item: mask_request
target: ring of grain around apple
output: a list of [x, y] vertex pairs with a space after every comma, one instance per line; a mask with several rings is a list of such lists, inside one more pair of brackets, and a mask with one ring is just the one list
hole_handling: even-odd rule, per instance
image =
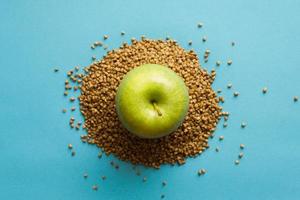
[[[142, 164], [148, 166], [157, 168], [162, 164], [173, 164], [175, 163], [184, 164], [186, 157], [195, 156], [203, 152], [208, 146], [208, 139], [213, 132], [222, 113], [221, 108], [218, 104], [219, 100], [216, 95], [211, 86], [215, 77], [215, 71], [211, 75], [205, 70], [201, 68], [196, 54], [192, 51], [186, 51], [178, 45], [175, 41], [169, 40], [165, 41], [144, 39], [140, 41], [132, 40], [132, 45], [124, 44], [118, 49], [113, 50], [107, 53], [102, 60], [96, 62], [86, 68], [87, 74], [83, 76], [82, 80], [80, 100], [80, 110], [84, 117], [85, 121], [84, 125], [88, 133], [85, 139], [91, 144], [95, 144], [101, 148], [108, 154], [113, 153], [121, 159], [136, 164]], [[182, 124], [172, 133], [166, 136], [155, 139], [144, 139], [129, 133], [119, 120], [116, 110], [115, 100], [117, 89], [122, 79], [128, 72], [136, 67], [147, 63], [157, 64], [166, 66], [182, 77], [188, 89], [190, 102], [188, 112]]]

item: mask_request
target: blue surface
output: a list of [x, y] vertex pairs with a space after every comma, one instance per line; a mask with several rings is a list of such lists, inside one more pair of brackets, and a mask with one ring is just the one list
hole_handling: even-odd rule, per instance
[[[160, 0], [145, 1], [133, 0], [46, 1], [28, 0], [0, 0], [0, 85], [0, 199], [58, 200], [105, 199], [128, 199], [132, 200], [145, 199], [160, 199], [160, 194], [165, 194], [165, 199], [180, 200], [193, 199], [261, 199], [266, 200], [289, 199], [300, 199], [300, 102], [294, 104], [293, 97], [300, 94], [300, 0], [250, 0], [244, 1], [232, 0], [188, 1]], [[212, 69], [216, 60], [220, 59], [224, 63], [217, 70], [217, 77], [214, 87], [222, 89], [226, 101], [222, 107], [231, 114], [226, 130], [219, 124], [216, 135], [224, 135], [225, 139], [220, 143], [217, 138], [210, 141], [211, 148], [199, 157], [188, 160], [184, 166], [178, 167], [165, 166], [158, 170], [140, 168], [142, 175], [136, 176], [128, 163], [124, 163], [111, 156], [97, 159], [98, 149], [94, 146], [82, 144], [79, 138], [80, 133], [70, 130], [68, 123], [70, 113], [62, 114], [60, 109], [72, 106], [62, 97], [65, 72], [77, 65], [85, 66], [89, 64], [91, 56], [95, 54], [99, 57], [103, 54], [103, 50], [92, 51], [89, 47], [92, 42], [102, 39], [102, 34], [110, 34], [108, 44], [110, 48], [117, 47], [124, 40], [144, 34], [152, 38], [162, 38], [169, 34], [186, 48], [188, 40], [193, 40], [193, 47], [201, 56], [207, 47], [213, 52], [205, 68]], [[234, 166], [234, 160], [238, 157], [240, 142], [245, 144], [244, 156], [239, 166]], [[72, 158], [67, 148], [67, 143], [72, 143], [77, 154]], [[118, 172], [108, 164], [112, 159], [121, 164]], [[207, 169], [207, 174], [201, 178], [196, 175], [199, 168]], [[229, 57], [233, 59], [233, 65], [229, 67], [224, 64]], [[265, 86], [269, 88], [268, 94], [263, 95], [260, 90]], [[243, 130], [239, 127], [243, 120], [249, 125]], [[241, 93], [236, 100], [232, 96], [233, 90]], [[98, 191], [94, 191], [90, 188], [96, 183], [100, 186]], [[90, 177], [85, 181], [81, 175], [87, 171]], [[201, 20], [205, 26], [199, 30], [196, 25]], [[54, 66], [58, 66], [61, 70], [58, 74], [53, 73]], [[230, 81], [233, 85], [232, 90], [227, 90], [226, 86]], [[168, 185], [163, 188], [161, 184], [162, 180], [168, 180]], [[201, 39], [205, 35], [209, 38], [204, 45]], [[121, 39], [120, 30], [126, 31], [126, 36]], [[146, 183], [141, 183], [144, 175], [149, 179]], [[216, 146], [220, 147], [220, 153], [213, 151]], [[104, 182], [99, 177], [103, 175], [108, 177]], [[235, 41], [237, 46], [231, 47], [230, 42]]]

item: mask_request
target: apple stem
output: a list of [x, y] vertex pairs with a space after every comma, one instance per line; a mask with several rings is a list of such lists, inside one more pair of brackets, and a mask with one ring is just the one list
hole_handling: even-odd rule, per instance
[[154, 108], [160, 117], [161, 115], [162, 117], [162, 114], [157, 105], [156, 102], [152, 102]]

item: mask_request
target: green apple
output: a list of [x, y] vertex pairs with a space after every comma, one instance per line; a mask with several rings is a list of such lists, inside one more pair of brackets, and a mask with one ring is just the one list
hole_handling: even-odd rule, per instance
[[130, 132], [142, 138], [157, 138], [168, 135], [176, 130], [182, 123], [188, 111], [189, 101], [189, 95], [188, 90], [182, 78], [169, 68], [161, 65], [153, 64], [145, 64], [133, 69], [124, 76], [117, 90], [116, 99], [116, 108], [119, 119], [125, 128]]

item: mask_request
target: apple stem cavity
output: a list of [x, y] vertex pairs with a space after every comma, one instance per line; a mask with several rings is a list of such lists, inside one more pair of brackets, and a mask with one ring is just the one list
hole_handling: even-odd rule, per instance
[[158, 107], [156, 102], [152, 102], [152, 104], [158, 115], [158, 116], [162, 116], [162, 114], [159, 108]]

